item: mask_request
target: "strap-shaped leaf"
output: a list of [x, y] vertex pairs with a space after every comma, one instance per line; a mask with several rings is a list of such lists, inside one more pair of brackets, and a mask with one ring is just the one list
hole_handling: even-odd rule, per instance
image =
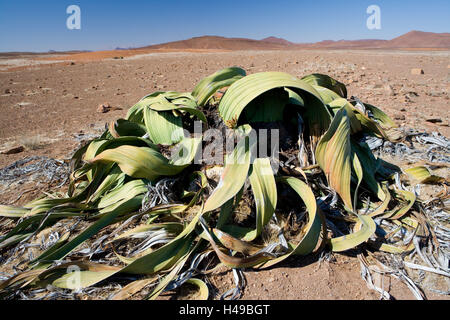
[[233, 251], [240, 252], [246, 255], [250, 255], [254, 254], [263, 249], [263, 247], [255, 245], [248, 241], [244, 241], [234, 237], [218, 229], [214, 228], [212, 231], [216, 237], [220, 242], [223, 246]]
[[[385, 213], [382, 217], [387, 219], [396, 220], [401, 218], [407, 213], [408, 213], [414, 204], [416, 200], [416, 195], [412, 192], [405, 190], [394, 190], [393, 192], [396, 200], [400, 200], [400, 205], [390, 211]], [[406, 205], [404, 205], [405, 200], [406, 201]]]
[[176, 116], [171, 112], [167, 111], [163, 111], [159, 112], [152, 109], [147, 106], [144, 110], [144, 121], [147, 132], [149, 136], [153, 143], [157, 144], [166, 145], [172, 145], [182, 140], [184, 136], [182, 121], [182, 116]]
[[361, 229], [358, 231], [351, 234], [335, 238], [330, 239], [330, 244], [332, 251], [337, 252], [341, 252], [355, 247], [369, 239], [371, 235], [375, 232], [376, 228], [376, 224], [370, 216], [366, 215], [357, 215], [359, 222], [360, 220]]
[[367, 109], [371, 111], [373, 116], [376, 120], [378, 120], [382, 127], [386, 129], [395, 128], [398, 126], [396, 124], [388, 115], [378, 108], [370, 104], [366, 103], [364, 103], [364, 105]]
[[265, 262], [274, 258], [272, 254], [262, 251], [263, 252], [258, 252], [250, 256], [241, 258], [226, 254], [216, 243], [206, 223], [204, 219], [200, 219], [201, 226], [203, 227], [204, 233], [203, 233], [206, 237], [206, 238], [210, 243], [213, 249], [217, 255], [220, 261], [225, 265], [231, 268], [248, 268], [259, 265]]
[[[246, 180], [250, 168], [251, 154], [252, 150], [255, 146], [256, 141], [254, 139], [250, 139], [248, 135], [244, 135], [240, 140], [231, 154], [227, 157], [224, 169], [221, 177], [219, 183], [206, 202], [203, 210], [206, 212], [214, 210], [220, 207], [240, 191]], [[243, 129], [246, 130], [251, 128], [248, 125]]]
[[276, 88], [288, 88], [300, 95], [303, 98], [306, 109], [306, 121], [308, 121], [311, 135], [318, 138], [322, 135], [329, 126], [331, 117], [329, 113], [316, 90], [310, 85], [289, 74], [281, 72], [263, 72], [253, 74], [245, 77], [237, 81], [230, 86], [220, 102], [219, 107], [219, 113], [227, 125], [233, 128], [237, 126], [239, 118], [245, 107], [256, 98], [264, 93]]
[[151, 94], [147, 95], [144, 97], [137, 103], [130, 108], [127, 113], [126, 119], [130, 121], [139, 123], [143, 123], [143, 116], [144, 108], [148, 106], [149, 106], [150, 102], [148, 98], [157, 97], [157, 96], [166, 93], [164, 92], [159, 91]]
[[352, 152], [356, 154], [362, 164], [363, 176], [363, 181], [369, 188], [380, 200], [385, 200], [385, 193], [376, 179], [377, 167], [377, 160], [366, 143], [357, 143], [352, 140], [351, 143]]
[[208, 287], [205, 282], [199, 279], [195, 278], [192, 278], [188, 280], [185, 282], [194, 285], [198, 287], [198, 295], [196, 298], [196, 300], [207, 300], [209, 296], [209, 291]]
[[102, 229], [112, 223], [117, 216], [135, 211], [139, 209], [142, 201], [145, 184], [141, 181], [141, 185], [135, 185], [136, 190], [141, 191], [140, 196], [136, 196], [133, 194], [128, 197], [130, 198], [125, 198], [114, 204], [101, 210], [102, 214], [102, 217], [86, 229], [80, 234], [66, 244], [62, 246], [51, 254], [45, 255], [45, 261], [38, 261], [41, 262], [50, 262], [61, 259], [64, 257], [86, 240], [92, 237]]
[[302, 237], [300, 241], [296, 245], [289, 242], [290, 252], [275, 259], [269, 261], [257, 267], [266, 268], [274, 265], [284, 260], [292, 255], [306, 255], [312, 252], [317, 246], [321, 230], [322, 221], [321, 220], [314, 194], [308, 185], [299, 179], [292, 177], [283, 177], [285, 176], [276, 178], [277, 182], [288, 184], [300, 197], [303, 201], [307, 209], [308, 217], [308, 221], [301, 231]]
[[109, 132], [111, 135], [111, 137], [117, 138], [121, 136], [131, 136], [142, 137], [146, 132], [146, 128], [142, 124], [133, 122], [123, 119], [117, 119], [119, 120], [111, 121], [108, 127]]
[[30, 211], [30, 209], [26, 208], [17, 207], [4, 205], [0, 205], [0, 217], [15, 218], [20, 218]]
[[167, 93], [165, 97], [161, 97], [159, 102], [148, 105], [152, 110], [159, 111], [168, 111], [177, 110], [189, 113], [194, 116], [195, 116], [202, 121], [206, 123], [207, 121], [205, 116], [201, 110], [197, 109], [197, 104], [194, 99], [191, 95], [183, 95], [177, 96], [177, 98], [173, 100], [167, 100]]
[[313, 73], [315, 74], [308, 75], [302, 78], [302, 80], [312, 85], [316, 85], [327, 88], [328, 89], [334, 92], [343, 98], [347, 98], [347, 91], [346, 86], [342, 83], [338, 81], [327, 75], [317, 73]]
[[178, 174], [189, 165], [194, 157], [201, 139], [185, 139], [180, 146], [188, 146], [181, 150], [186, 150], [180, 157], [176, 157], [174, 163], [170, 163], [162, 154], [150, 148], [144, 147], [137, 147], [126, 145], [113, 149], [106, 150], [94, 158], [91, 162], [115, 162], [126, 175], [137, 178], [144, 178], [152, 181], [161, 176], [172, 176]]
[[352, 155], [352, 167], [357, 179], [357, 185], [355, 189], [354, 194], [353, 206], [355, 209], [357, 208], [358, 192], [359, 187], [363, 179], [363, 171], [361, 163], [358, 157], [354, 152]]
[[192, 92], [192, 94], [197, 100], [199, 106], [204, 106], [213, 95], [219, 90], [225, 87], [229, 86], [246, 75], [246, 71], [241, 68], [237, 67], [230, 67], [218, 71], [211, 75], [207, 77], [202, 79], [197, 85]]
[[249, 177], [256, 205], [256, 230], [249, 235], [250, 236], [244, 240], [251, 241], [260, 235], [265, 225], [269, 222], [273, 215], [277, 202], [277, 190], [275, 180], [269, 158], [258, 158], [252, 163]]
[[313, 88], [317, 91], [325, 104], [329, 104], [334, 100], [342, 98], [340, 95], [333, 91], [329, 89], [328, 88], [312, 84]]
[[429, 184], [440, 183], [446, 180], [443, 177], [437, 176], [430, 173], [429, 169], [424, 166], [416, 166], [418, 167], [409, 168], [404, 170], [408, 175], [409, 176], [413, 178], [416, 182], [425, 184]]
[[346, 108], [342, 108], [335, 116], [328, 130], [318, 143], [316, 150], [316, 158], [318, 163], [326, 175], [329, 185], [339, 194], [347, 207], [353, 210], [352, 200], [350, 191], [351, 171], [351, 164], [350, 123]]

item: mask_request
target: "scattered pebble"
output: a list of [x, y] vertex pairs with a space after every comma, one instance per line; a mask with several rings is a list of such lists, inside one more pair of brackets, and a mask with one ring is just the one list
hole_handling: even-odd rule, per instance
[[33, 103], [27, 102], [21, 102], [17, 103], [17, 106], [21, 107], [25, 107], [34, 105]]
[[390, 85], [388, 84], [384, 86], [385, 92], [390, 96], [395, 96], [395, 93], [393, 87]]
[[112, 107], [108, 102], [104, 102], [106, 103], [100, 104], [97, 108], [97, 112], [102, 113], [106, 113], [110, 111], [117, 110], [124, 110], [120, 107]]
[[110, 111], [111, 107], [109, 104], [110, 103], [105, 102], [107, 103], [100, 104], [97, 109], [97, 112], [102, 113], [106, 113]]
[[424, 70], [419, 68], [413, 68], [415, 69], [411, 69], [411, 74], [414, 75], [420, 75], [424, 74]]
[[438, 118], [430, 118], [425, 120], [428, 122], [435, 123], [442, 123], [442, 119]]
[[5, 154], [8, 155], [20, 153], [24, 151], [25, 150], [24, 146], [17, 146], [12, 148], [11, 148], [1, 151], [0, 152], [1, 154]]

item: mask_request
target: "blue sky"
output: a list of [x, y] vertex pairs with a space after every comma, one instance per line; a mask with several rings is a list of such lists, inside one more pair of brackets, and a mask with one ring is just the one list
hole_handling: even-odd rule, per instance
[[[450, 32], [450, 0], [412, 0], [408, 1], [354, 0], [340, 1], [264, 0], [254, 1], [180, 0], [148, 1], [128, 0], [124, 1], [112, 0], [41, 0], [37, 1], [11, 0], [0, 0], [0, 51], [13, 51], [84, 50], [105, 50], [120, 47], [135, 47], [189, 38], [194, 36], [213, 35], [259, 39], [269, 36], [281, 37], [294, 42], [314, 42], [323, 40], [358, 39], [391, 39], [412, 30], [439, 32]], [[366, 8], [373, 3], [381, 8], [381, 30], [368, 30], [366, 26], [367, 17]], [[70, 5], [78, 5], [81, 9], [81, 30], [69, 30], [66, 26], [67, 15], [66, 8]]]

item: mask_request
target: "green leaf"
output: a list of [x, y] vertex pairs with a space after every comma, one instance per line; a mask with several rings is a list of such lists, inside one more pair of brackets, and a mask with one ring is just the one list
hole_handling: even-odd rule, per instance
[[365, 108], [371, 111], [374, 118], [378, 120], [382, 126], [386, 129], [395, 128], [398, 126], [396, 124], [388, 115], [378, 108], [370, 104], [364, 103]]
[[15, 218], [20, 218], [26, 214], [30, 211], [30, 209], [4, 205], [0, 205], [0, 217]]
[[376, 228], [376, 224], [370, 216], [361, 215], [357, 215], [359, 222], [360, 220], [361, 229], [358, 231], [351, 234], [335, 238], [330, 239], [331, 248], [333, 252], [341, 252], [346, 250], [351, 249], [368, 240], [373, 233], [374, 235]]
[[205, 282], [199, 279], [195, 278], [192, 278], [188, 280], [185, 282], [196, 286], [197, 286], [199, 291], [199, 295], [196, 298], [196, 300], [208, 300], [209, 295], [209, 291], [208, 287]]
[[302, 238], [296, 245], [289, 242], [290, 252], [277, 258], [260, 265], [259, 268], [267, 268], [280, 262], [292, 255], [306, 255], [312, 252], [317, 246], [320, 234], [322, 224], [315, 197], [310, 187], [302, 181], [293, 177], [283, 177], [285, 176], [276, 178], [277, 182], [288, 184], [301, 198], [306, 206], [308, 215], [308, 222], [301, 230]]
[[361, 183], [363, 179], [363, 170], [360, 161], [355, 153], [353, 153], [351, 157], [352, 157], [352, 163], [353, 171], [354, 171], [357, 178], [357, 185], [355, 189], [354, 195], [353, 206], [356, 210], [357, 206], [358, 200], [358, 190]]
[[324, 87], [334, 92], [343, 98], [347, 98], [347, 91], [346, 86], [342, 83], [334, 79], [327, 75], [316, 73], [306, 76], [301, 79], [302, 80], [309, 84]]
[[192, 94], [197, 100], [199, 106], [204, 106], [213, 95], [219, 90], [225, 87], [229, 86], [246, 75], [246, 71], [238, 67], [230, 67], [218, 71], [211, 75], [207, 77], [202, 79], [193, 90]]
[[362, 164], [363, 176], [363, 181], [369, 188], [380, 200], [384, 200], [386, 196], [382, 189], [380, 185], [377, 181], [375, 177], [377, 172], [377, 160], [366, 143], [357, 143], [352, 140], [351, 143], [352, 153], [355, 153]]
[[273, 215], [277, 202], [277, 189], [269, 158], [257, 158], [251, 166], [250, 174], [249, 177], [256, 205], [256, 230], [249, 235], [250, 236], [244, 240], [251, 241], [260, 235], [265, 225], [269, 222]]
[[436, 176], [437, 175], [432, 175], [428, 169], [429, 168], [427, 168], [423, 166], [416, 166], [418, 167], [409, 168], [404, 170], [412, 179], [419, 183], [426, 184], [432, 184], [441, 183], [446, 180], [442, 177]]
[[342, 98], [340, 95], [333, 91], [329, 89], [328, 88], [313, 84], [312, 86], [319, 94], [325, 104], [329, 104], [334, 100]]
[[140, 137], [144, 136], [146, 132], [146, 127], [138, 123], [133, 122], [123, 119], [119, 119], [114, 121], [113, 121], [109, 124], [108, 129], [111, 135], [111, 137], [117, 138], [123, 136], [133, 136]]
[[[118, 216], [138, 210], [141, 206], [143, 197], [142, 192], [141, 195], [135, 196], [129, 196], [130, 198], [126, 197], [118, 202], [101, 210], [102, 217], [87, 228], [77, 236], [66, 244], [62, 246], [51, 254], [45, 255], [45, 261], [38, 261], [42, 263], [50, 262], [64, 258], [68, 254], [82, 243], [96, 234], [102, 229], [112, 223]], [[141, 182], [141, 185], [137, 185], [134, 187], [141, 191], [144, 191], [143, 187], [145, 183]]]
[[238, 121], [245, 108], [255, 99], [261, 95], [271, 90], [279, 88], [287, 88], [295, 92], [303, 98], [306, 109], [306, 114], [305, 118], [309, 125], [311, 135], [318, 139], [329, 126], [331, 117], [328, 111], [316, 90], [311, 86], [295, 77], [285, 73], [279, 72], [263, 72], [253, 74], [245, 77], [237, 81], [230, 86], [220, 102], [219, 107], [219, 112], [227, 126], [234, 128], [238, 125]]
[[181, 151], [181, 155], [174, 157], [173, 161], [167, 160], [163, 155], [151, 148], [143, 147], [137, 147], [126, 145], [113, 149], [105, 150], [91, 161], [92, 163], [101, 162], [115, 162], [125, 174], [135, 178], [145, 178], [152, 181], [161, 176], [172, 176], [177, 174], [187, 167], [194, 157], [200, 142], [200, 138], [196, 139], [185, 139], [180, 146]]
[[144, 123], [150, 138], [155, 144], [168, 145], [172, 145], [182, 140], [184, 136], [184, 134], [181, 116], [175, 116], [172, 112], [166, 111], [157, 112], [147, 106], [144, 110]]
[[[395, 199], [400, 201], [400, 205], [397, 206], [397, 207], [390, 211], [385, 213], [382, 217], [386, 219], [395, 220], [402, 218], [406, 213], [408, 213], [414, 204], [416, 200], [416, 195], [413, 193], [409, 191], [405, 190], [395, 190], [393, 191]], [[403, 204], [406, 202], [406, 205]]]
[[334, 118], [328, 130], [318, 143], [316, 150], [316, 158], [318, 163], [325, 174], [329, 184], [340, 196], [348, 208], [353, 209], [350, 191], [351, 173], [351, 155], [350, 132], [350, 123], [346, 108], [341, 108]]
[[[251, 150], [255, 147], [255, 142], [246, 135], [240, 140], [232, 153], [227, 157], [224, 169], [219, 183], [206, 202], [204, 207], [204, 211], [207, 212], [217, 209], [238, 193], [244, 184], [250, 167], [251, 155]], [[250, 129], [249, 125], [244, 128]]]

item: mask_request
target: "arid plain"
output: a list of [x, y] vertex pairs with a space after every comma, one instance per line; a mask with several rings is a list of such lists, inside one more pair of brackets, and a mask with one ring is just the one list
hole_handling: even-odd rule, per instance
[[[435, 131], [450, 138], [450, 112], [449, 99], [450, 77], [450, 50], [334, 50], [299, 49], [291, 50], [255, 50], [235, 51], [212, 49], [170, 50], [153, 50], [152, 52], [119, 50], [105, 53], [97, 53], [26, 55], [1, 55], [0, 60], [0, 152], [23, 146], [22, 152], [0, 155], [0, 168], [23, 158], [38, 155], [62, 160], [69, 159], [82, 140], [99, 135], [107, 122], [124, 116], [129, 108], [147, 93], [166, 90], [191, 91], [200, 79], [220, 69], [230, 66], [239, 66], [251, 73], [266, 71], [283, 71], [299, 77], [312, 73], [328, 74], [347, 85], [349, 94], [383, 109], [399, 126], [429, 132]], [[350, 255], [337, 254], [330, 260], [319, 263], [317, 256], [299, 258], [272, 269], [258, 272], [246, 271], [247, 285], [243, 299], [380, 299], [380, 294], [369, 290], [359, 274], [359, 261]], [[386, 278], [384, 284], [396, 299], [413, 299], [412, 293], [399, 280]], [[0, 204], [12, 202], [26, 186], [3, 187], [0, 196]], [[31, 186], [32, 190], [19, 199], [16, 205], [27, 201], [56, 186], [39, 183]], [[225, 272], [212, 278], [213, 284], [224, 288], [232, 286], [232, 272]], [[444, 299], [448, 297], [425, 291], [429, 299]], [[110, 106], [109, 110], [98, 110], [103, 103]], [[412, 69], [422, 69], [423, 73], [413, 74]]]

